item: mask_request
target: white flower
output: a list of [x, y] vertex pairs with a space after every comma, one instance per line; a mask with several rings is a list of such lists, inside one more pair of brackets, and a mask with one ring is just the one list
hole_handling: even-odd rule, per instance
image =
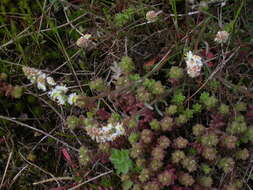
[[67, 97], [66, 95], [65, 95], [68, 90], [68, 88], [64, 86], [60, 86], [58, 85], [50, 91], [48, 93], [49, 95], [52, 100], [57, 102], [58, 104], [63, 105], [66, 103]]
[[200, 56], [196, 55], [193, 54], [192, 51], [190, 51], [186, 53], [185, 60], [187, 64], [187, 67], [189, 67], [197, 65], [201, 67], [203, 66], [203, 63]]
[[43, 91], [46, 91], [47, 90], [46, 85], [46, 74], [44, 73], [40, 73], [42, 74], [38, 75], [36, 82], [37, 82], [37, 88]]
[[125, 131], [122, 123], [118, 123], [114, 125], [111, 123], [110, 123], [105, 126], [103, 126], [100, 128], [96, 126], [87, 126], [86, 129], [88, 135], [94, 140], [99, 143], [105, 143], [103, 142], [113, 141], [118, 137], [125, 134]]
[[78, 96], [76, 93], [71, 93], [68, 97], [68, 103], [71, 105], [75, 104], [77, 102]]
[[187, 73], [190, 77], [194, 78], [200, 75], [201, 69], [201, 67], [200, 67], [196, 65], [197, 66], [189, 67], [187, 69]]
[[46, 85], [46, 83], [51, 86], [55, 86], [56, 84], [56, 83], [52, 77], [48, 77], [46, 74], [39, 70], [34, 68], [24, 66], [23, 68], [22, 68], [25, 75], [31, 82], [32, 84], [37, 83], [37, 88], [41, 90], [45, 91], [47, 90]]
[[156, 12], [152, 10], [153, 11], [148, 11], [146, 14], [146, 20], [150, 22], [153, 22], [157, 20], [157, 13]]
[[90, 42], [91, 34], [86, 34], [82, 36], [76, 41], [76, 44], [78, 47], [85, 48], [89, 46]]
[[68, 91], [68, 88], [64, 85], [57, 85], [54, 89], [58, 91], [62, 91], [60, 92], [65, 93]]
[[117, 62], [113, 62], [113, 66], [110, 67], [110, 68], [113, 72], [112, 79], [117, 80], [119, 79], [122, 74], [122, 70], [118, 64]]
[[56, 84], [56, 83], [52, 77], [48, 77], [46, 78], [47, 84], [49, 84], [51, 86], [55, 86]]
[[218, 34], [217, 32], [216, 36], [214, 40], [218, 43], [224, 43], [228, 40], [229, 36], [229, 33], [226, 31], [218, 31]]
[[185, 57], [185, 61], [187, 65], [187, 72], [190, 77], [194, 78], [200, 75], [202, 66], [203, 66], [203, 63], [201, 57], [197, 55], [195, 55], [190, 51], [186, 53]]
[[31, 83], [35, 83], [38, 76], [42, 74], [43, 73], [39, 70], [29, 67], [23, 66], [22, 69], [25, 75], [30, 81]]

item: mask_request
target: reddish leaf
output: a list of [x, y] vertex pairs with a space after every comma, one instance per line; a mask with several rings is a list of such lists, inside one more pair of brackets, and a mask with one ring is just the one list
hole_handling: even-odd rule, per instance
[[0, 138], [0, 144], [6, 141], [5, 140], [4, 138]]
[[152, 67], [156, 62], [157, 58], [154, 58], [148, 61], [144, 64], [144, 67]]
[[[213, 53], [210, 51], [207, 52], [206, 49], [203, 49], [202, 54], [202, 56], [206, 58], [207, 59], [211, 59], [215, 57]], [[207, 62], [208, 67], [213, 67], [215, 65], [214, 62], [210, 61], [211, 62]]]
[[253, 68], [253, 58], [249, 58], [248, 61]]
[[62, 148], [62, 150], [61, 150], [64, 157], [68, 163], [72, 168], [76, 168], [77, 167], [76, 164], [74, 164], [71, 157], [68, 152], [66, 148]]
[[109, 112], [105, 111], [105, 110], [103, 107], [101, 110], [100, 108], [97, 112], [98, 115], [101, 120], [108, 120], [110, 118], [111, 114]]

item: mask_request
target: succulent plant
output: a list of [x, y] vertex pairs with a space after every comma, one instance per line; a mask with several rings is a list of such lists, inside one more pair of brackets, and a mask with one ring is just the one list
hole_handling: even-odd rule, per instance
[[225, 115], [229, 113], [229, 106], [225, 104], [221, 104], [219, 108], [219, 111], [220, 113]]
[[119, 67], [121, 68], [123, 72], [128, 73], [132, 72], [135, 68], [134, 62], [133, 62], [132, 58], [131, 58], [127, 56], [123, 56], [121, 59], [120, 64], [119, 62]]
[[175, 66], [172, 66], [169, 71], [169, 77], [172, 79], [177, 79], [177, 80], [182, 78], [184, 74], [183, 71], [183, 69], [179, 67]]
[[182, 105], [186, 97], [184, 96], [182, 92], [176, 92], [173, 96], [171, 102], [174, 104], [178, 105]]
[[158, 82], [154, 82], [156, 83], [154, 84], [152, 89], [151, 92], [152, 94], [159, 95], [163, 94], [165, 92], [165, 88], [164, 87], [161, 83], [160, 81], [156, 81]]
[[248, 159], [250, 155], [249, 151], [245, 148], [243, 149], [238, 150], [235, 154], [235, 158], [238, 160], [247, 160]]
[[172, 118], [168, 116], [167, 116], [163, 118], [160, 123], [161, 127], [162, 130], [165, 131], [171, 131], [173, 127], [174, 123]]
[[209, 165], [205, 164], [207, 163], [202, 163], [200, 166], [201, 169], [204, 173], [206, 175], [210, 174], [212, 170]]
[[192, 172], [197, 170], [197, 164], [196, 160], [191, 157], [185, 157], [181, 162], [181, 163], [183, 167], [184, 168], [188, 170], [188, 172]]
[[148, 129], [144, 129], [141, 133], [141, 140], [143, 143], [148, 144], [152, 142], [153, 138], [153, 132], [152, 131]]
[[12, 97], [17, 99], [21, 98], [21, 97], [23, 94], [23, 88], [20, 86], [15, 86], [11, 91], [11, 95]]
[[238, 190], [242, 188], [243, 184], [240, 180], [235, 180], [235, 181], [229, 184], [225, 185], [224, 186], [222, 189], [223, 190]]
[[218, 167], [224, 171], [226, 173], [230, 172], [233, 168], [235, 164], [235, 160], [234, 162], [233, 158], [229, 157], [225, 157], [221, 159], [218, 163]]
[[111, 149], [110, 146], [110, 144], [108, 143], [100, 143], [99, 145], [99, 149], [101, 152], [108, 153], [109, 154]]
[[138, 177], [139, 180], [141, 180], [139, 181], [143, 183], [149, 180], [150, 176], [151, 171], [150, 173], [149, 169], [143, 169]]
[[159, 183], [155, 181], [150, 181], [152, 182], [148, 182], [145, 186], [144, 184], [144, 190], [149, 190], [153, 189], [156, 190], [160, 190], [160, 188]]
[[173, 172], [166, 170], [164, 171], [158, 175], [158, 181], [164, 186], [168, 186], [174, 184], [175, 177], [176, 177]]
[[143, 152], [143, 145], [142, 147], [141, 143], [137, 143], [133, 144], [131, 149], [130, 152], [130, 156], [133, 158], [137, 158], [141, 156]]
[[171, 155], [171, 159], [173, 163], [178, 163], [186, 157], [184, 152], [179, 150], [174, 151]]
[[90, 158], [88, 149], [83, 146], [81, 146], [79, 150], [79, 161], [80, 165], [87, 166], [88, 162], [89, 164]]
[[247, 124], [246, 124], [243, 116], [237, 116], [235, 119], [227, 129], [227, 132], [233, 135], [241, 134], [245, 132], [247, 129]]
[[136, 128], [138, 124], [138, 121], [134, 118], [132, 118], [128, 120], [127, 126], [130, 128]]
[[131, 144], [132, 144], [136, 143], [140, 138], [140, 134], [136, 132], [133, 132], [129, 135], [128, 140]]
[[247, 104], [244, 102], [240, 102], [236, 104], [235, 107], [236, 111], [240, 112], [248, 110], [247, 109]]
[[217, 150], [215, 148], [211, 147], [204, 147], [202, 152], [201, 155], [206, 159], [211, 161], [216, 159]]
[[198, 181], [198, 182], [201, 186], [209, 188], [212, 187], [213, 181], [213, 179], [209, 176], [202, 176], [200, 177], [199, 177], [197, 181]]
[[159, 147], [163, 149], [165, 149], [169, 147], [171, 143], [170, 139], [168, 137], [164, 136], [160, 136], [157, 141]]
[[189, 174], [187, 173], [182, 172], [178, 175], [178, 179], [179, 183], [183, 185], [189, 187], [187, 186], [191, 186], [193, 185], [195, 181], [193, 177]]
[[75, 129], [77, 127], [81, 124], [81, 122], [79, 118], [75, 116], [68, 116], [67, 119], [66, 124], [67, 122], [67, 127], [71, 129]]
[[103, 79], [99, 78], [95, 80], [94, 80], [89, 83], [89, 85], [92, 90], [96, 90], [101, 91], [105, 89], [105, 85]]
[[149, 123], [151, 128], [152, 129], [156, 131], [160, 130], [160, 127], [161, 129], [160, 122], [156, 119], [154, 119]]
[[230, 135], [229, 136], [225, 136], [221, 137], [220, 143], [222, 147], [224, 147], [228, 149], [234, 149], [236, 146], [236, 144], [238, 141], [237, 137]]
[[187, 109], [183, 111], [183, 115], [187, 118], [186, 122], [190, 119], [194, 118], [193, 117], [194, 111], [191, 109], [187, 108]]
[[202, 145], [207, 146], [216, 146], [218, 144], [219, 140], [216, 134], [212, 133], [208, 133], [210, 134], [206, 134], [200, 137], [202, 138], [200, 140]]
[[173, 146], [177, 149], [182, 149], [186, 148], [188, 144], [188, 140], [182, 137], [177, 137], [177, 138], [173, 140]]
[[186, 115], [184, 114], [180, 114], [176, 119], [176, 123], [179, 127], [180, 126], [184, 124], [187, 123], [188, 119]]
[[159, 160], [156, 160], [152, 159], [150, 163], [150, 169], [153, 171], [157, 171], [163, 166], [163, 162]]
[[146, 163], [146, 159], [142, 158], [137, 158], [135, 162], [137, 167], [142, 168], [144, 167]]
[[163, 160], [165, 156], [165, 152], [162, 148], [158, 146], [158, 147], [153, 148], [152, 152], [151, 153], [153, 159], [158, 160]]
[[174, 104], [170, 105], [170, 106], [166, 108], [165, 113], [169, 115], [175, 115], [173, 114], [177, 113], [178, 106], [176, 105], [172, 105]]
[[206, 107], [209, 109], [215, 107], [218, 101], [216, 98], [217, 97], [212, 96], [208, 98], [207, 102], [205, 102]]
[[153, 96], [152, 95], [145, 87], [141, 86], [142, 87], [137, 88], [136, 92], [137, 98], [140, 102], [149, 102], [151, 101]]
[[192, 129], [192, 133], [196, 136], [200, 136], [204, 134], [206, 128], [201, 124], [197, 124], [193, 126]]
[[139, 184], [134, 184], [132, 190], [142, 190], [141, 185]]
[[0, 80], [6, 81], [8, 77], [8, 75], [7, 74], [2, 72], [1, 74], [0, 72]]
[[200, 113], [202, 110], [202, 105], [197, 103], [195, 104], [193, 104], [192, 109], [194, 113]]

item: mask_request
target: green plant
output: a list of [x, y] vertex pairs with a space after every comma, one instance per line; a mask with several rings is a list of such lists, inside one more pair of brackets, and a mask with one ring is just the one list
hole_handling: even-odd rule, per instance
[[127, 23], [133, 20], [134, 14], [135, 14], [135, 10], [133, 8], [129, 8], [124, 10], [120, 13], [115, 14], [114, 20], [115, 24], [117, 27], [121, 27], [125, 25]]
[[133, 163], [129, 156], [129, 150], [125, 150], [123, 149], [119, 150], [115, 149], [112, 149], [112, 154], [111, 152], [110, 160], [114, 166], [115, 169], [118, 174], [122, 173], [124, 174], [128, 173], [132, 168], [133, 170]]

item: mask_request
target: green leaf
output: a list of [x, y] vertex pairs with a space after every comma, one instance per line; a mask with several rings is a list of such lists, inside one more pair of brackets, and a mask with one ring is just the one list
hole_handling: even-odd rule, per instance
[[133, 184], [133, 182], [129, 180], [125, 181], [124, 181], [122, 185], [123, 189], [123, 190], [127, 190], [131, 189], [131, 188]]
[[125, 174], [129, 172], [133, 167], [133, 163], [131, 159], [129, 157], [129, 150], [123, 149], [120, 150], [116, 149], [112, 149], [112, 153], [110, 157], [110, 160], [114, 166], [115, 169], [118, 174], [121, 173]]

